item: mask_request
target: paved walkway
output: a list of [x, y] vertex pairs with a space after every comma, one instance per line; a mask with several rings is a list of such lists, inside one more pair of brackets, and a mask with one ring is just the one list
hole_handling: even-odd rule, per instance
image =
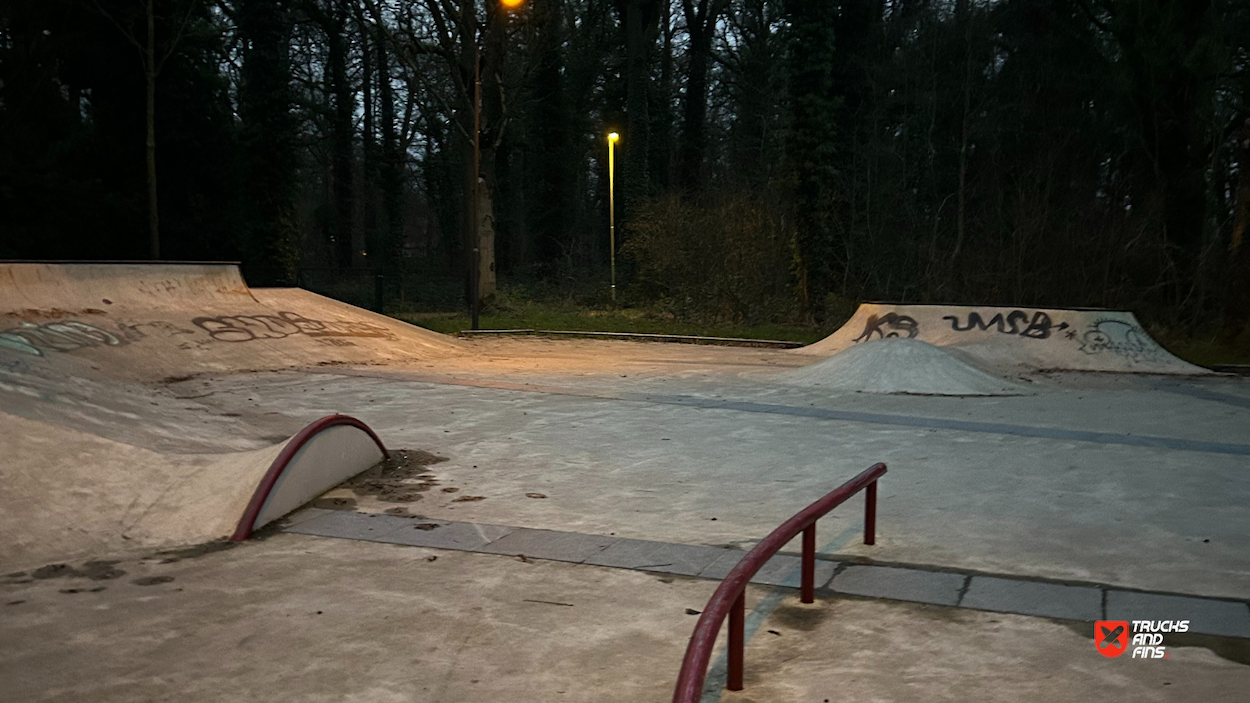
[[[1190, 632], [1250, 639], [1250, 603], [1169, 593], [1137, 591], [1091, 583], [1059, 582], [901, 565], [866, 565], [820, 558], [816, 565], [816, 585], [823, 592], [1070, 620], [1190, 620]], [[627, 539], [608, 536], [400, 516], [307, 508], [289, 517], [280, 529], [290, 533], [531, 558], [637, 570], [719, 580], [724, 578], [745, 553], [738, 549]], [[801, 559], [792, 555], [776, 555], [751, 579], [754, 584], [798, 588]]]

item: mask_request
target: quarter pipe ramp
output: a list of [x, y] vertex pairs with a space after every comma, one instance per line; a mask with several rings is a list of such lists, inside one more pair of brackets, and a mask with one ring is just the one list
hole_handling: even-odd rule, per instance
[[1177, 358], [1152, 339], [1131, 312], [1089, 309], [1046, 309], [970, 306], [864, 303], [847, 323], [827, 338], [793, 352], [827, 357], [869, 340], [896, 337], [916, 339], [944, 348], [977, 364], [1004, 371], [1035, 370], [1064, 370], [1183, 374], [1204, 374], [1212, 372]]

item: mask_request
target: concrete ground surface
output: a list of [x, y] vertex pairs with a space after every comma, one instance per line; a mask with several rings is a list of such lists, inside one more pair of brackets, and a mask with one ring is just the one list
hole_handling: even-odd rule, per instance
[[[667, 701], [691, 627], [716, 582], [600, 567], [393, 545], [280, 534], [223, 552], [112, 563], [69, 576], [44, 573], [35, 578], [7, 577], [1, 585], [4, 637], [0, 638], [0, 700], [27, 701], [419, 701], [440, 702]], [[1084, 624], [869, 600], [824, 598], [804, 606], [790, 589], [750, 588], [747, 609], [770, 608], [746, 648], [746, 690], [722, 695], [722, 701], [1067, 701], [1097, 693], [1099, 700], [1242, 700], [1250, 685], [1250, 667], [1216, 654], [1210, 645], [1172, 647], [1169, 660], [1106, 660], [1096, 654]]]
[[[881, 482], [877, 545], [861, 545], [862, 501], [858, 497], [820, 522], [819, 545], [827, 557], [1245, 601], [1250, 591], [1250, 379], [1042, 373], [1018, 376], [1031, 395], [973, 398], [872, 395], [776, 383], [775, 375], [813, 362], [792, 352], [594, 340], [479, 339], [444, 360], [247, 373], [208, 373], [83, 391], [125, 410], [101, 415], [91, 433], [128, 446], [162, 451], [176, 442], [181, 417], [193, 418], [192, 445], [203, 450], [256, 450], [333, 411], [367, 421], [389, 447], [430, 454], [401, 496], [340, 487], [322, 498], [340, 509], [718, 547], [747, 548], [798, 510], [878, 460], [891, 467]], [[596, 566], [276, 532], [236, 548], [180, 557], [122, 548], [63, 557], [65, 568], [25, 560], [5, 565], [0, 591], [0, 701], [54, 700], [531, 701], [668, 701], [686, 642], [715, 581]], [[1105, 659], [1093, 648], [1090, 623], [823, 594], [815, 605], [799, 606], [792, 591], [751, 587], [746, 691], [710, 696], [723, 701], [1064, 701], [1068, 700], [1239, 701], [1250, 699], [1249, 639], [1215, 638], [1170, 640], [1168, 660]], [[20, 417], [69, 425], [85, 406], [18, 392]]]
[[701, 607], [711, 584], [610, 569], [577, 568], [557, 563], [287, 535], [229, 550], [163, 565], [159, 559], [111, 565], [126, 574], [113, 579], [49, 578], [3, 586], [3, 636], [0, 641], [0, 700], [23, 701], [422, 701], [616, 701], [663, 700], [668, 693], [694, 619], [683, 610]]
[[[724, 350], [718, 367], [716, 349], [619, 342], [547, 342], [496, 340], [475, 342], [489, 353], [440, 375], [392, 368], [275, 373], [193, 379], [169, 388], [215, 408], [242, 408], [260, 426], [294, 416], [304, 422], [332, 412], [349, 412], [370, 423], [391, 446], [421, 449], [447, 459], [430, 467], [439, 488], [420, 493], [411, 511], [439, 518], [700, 544], [748, 545], [823, 493], [879, 460], [891, 466], [882, 483], [877, 547], [865, 548], [850, 537], [863, 510], [858, 502], [836, 511], [821, 524], [828, 540], [843, 535], [834, 552], [893, 561], [1228, 598], [1250, 596], [1250, 510], [1250, 384], [1244, 378], [1186, 379], [1075, 374], [1033, 378], [1034, 396], [982, 398], [881, 396], [776, 386], [768, 376], [796, 357], [773, 350]], [[362, 509], [380, 511], [395, 505], [343, 493]], [[535, 367], [564, 361], [567, 374]], [[745, 404], [693, 407], [690, 400]], [[834, 418], [796, 414], [823, 410], [838, 414]], [[546, 358], [543, 347], [557, 347], [562, 358]]]

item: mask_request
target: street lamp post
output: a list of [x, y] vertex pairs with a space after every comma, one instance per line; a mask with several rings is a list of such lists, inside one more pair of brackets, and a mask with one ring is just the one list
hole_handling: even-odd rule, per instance
[[610, 252], [611, 284], [611, 301], [616, 304], [615, 249], [615, 217], [614, 194], [614, 147], [620, 136], [617, 132], [610, 132], [607, 137], [609, 146], [609, 189], [610, 211]]
[[[470, 277], [470, 289], [471, 329], [478, 330], [480, 313], [481, 237], [478, 207], [480, 192], [480, 161], [481, 85], [480, 75], [481, 53], [477, 35], [469, 38], [473, 41], [474, 54], [473, 99], [474, 120], [473, 131], [473, 173], [470, 209], [470, 230], [472, 258]], [[499, 4], [511, 10], [519, 8], [525, 0], [499, 0]], [[493, 15], [488, 5], [486, 19], [486, 30], [488, 33]], [[476, 1], [473, 6], [476, 13]]]

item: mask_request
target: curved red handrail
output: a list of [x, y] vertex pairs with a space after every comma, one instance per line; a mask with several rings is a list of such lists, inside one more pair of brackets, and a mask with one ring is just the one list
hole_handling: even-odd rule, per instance
[[875, 543], [875, 512], [876, 482], [887, 470], [886, 464], [878, 463], [810, 505], [774, 530], [743, 557], [715, 591], [701, 615], [688, 645], [673, 697], [673, 703], [698, 703], [701, 698], [709, 661], [721, 626], [727, 615], [731, 615], [729, 651], [730, 690], [741, 690], [742, 645], [742, 628], [744, 592], [752, 576], [786, 544], [800, 533], [804, 533], [803, 556], [803, 602], [812, 602], [815, 543], [814, 525], [817, 520], [861, 490], [867, 488], [865, 531], [865, 544]]
[[319, 433], [331, 427], [345, 425], [355, 427], [364, 431], [376, 444], [385, 458], [389, 458], [389, 454], [384, 445], [371, 428], [356, 418], [339, 414], [324, 417], [306, 426], [289, 441], [272, 463], [254, 493], [230, 541], [243, 541], [250, 537], [255, 523], [268, 497], [289, 464], [303, 446]]

